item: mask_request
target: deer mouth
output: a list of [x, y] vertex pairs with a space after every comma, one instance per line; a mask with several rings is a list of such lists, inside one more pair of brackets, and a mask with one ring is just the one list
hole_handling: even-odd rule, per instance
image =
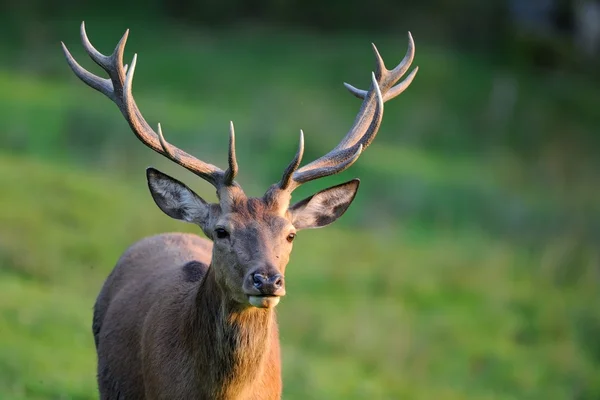
[[282, 296], [274, 295], [248, 295], [248, 299], [250, 304], [255, 307], [268, 309], [269, 308], [274, 308], [279, 302]]

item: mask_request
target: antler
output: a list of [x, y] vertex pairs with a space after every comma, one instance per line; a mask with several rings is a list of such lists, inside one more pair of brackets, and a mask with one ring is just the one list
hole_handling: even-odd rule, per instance
[[139, 140], [148, 147], [209, 182], [218, 189], [228, 186], [235, 185], [234, 179], [237, 174], [238, 167], [235, 155], [235, 135], [232, 121], [230, 124], [228, 169], [224, 171], [213, 165], [202, 161], [190, 155], [184, 151], [166, 142], [162, 133], [160, 124], [158, 124], [158, 133], [151, 128], [142, 115], [132, 95], [132, 83], [138, 54], [135, 54], [129, 68], [123, 64], [123, 54], [129, 30], [127, 30], [110, 56], [106, 56], [97, 51], [90, 42], [86, 34], [84, 21], [81, 26], [81, 36], [83, 45], [90, 58], [102, 68], [109, 75], [108, 79], [102, 78], [91, 73], [79, 65], [62, 42], [62, 47], [68, 63], [75, 74], [86, 84], [104, 94], [116, 104]]
[[360, 90], [347, 83], [343, 83], [349, 91], [357, 97], [364, 100], [352, 126], [346, 135], [335, 148], [325, 155], [298, 169], [303, 152], [304, 141], [302, 132], [298, 151], [292, 162], [286, 169], [278, 186], [282, 190], [292, 191], [300, 185], [309, 181], [339, 173], [351, 166], [371, 143], [377, 134], [383, 116], [384, 102], [389, 101], [404, 91], [412, 82], [418, 70], [418, 66], [402, 81], [394, 86], [409, 68], [414, 58], [415, 48], [412, 35], [408, 32], [409, 45], [405, 57], [393, 70], [386, 69], [384, 62], [374, 44], [372, 44], [376, 60], [376, 71], [372, 75], [372, 82], [368, 91]]

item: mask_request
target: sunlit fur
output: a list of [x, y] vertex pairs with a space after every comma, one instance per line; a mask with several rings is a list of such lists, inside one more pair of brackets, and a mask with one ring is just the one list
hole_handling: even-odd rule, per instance
[[[216, 268], [210, 268], [211, 242], [193, 235], [174, 233], [147, 238], [134, 245], [123, 255], [102, 289], [95, 306], [94, 329], [98, 353], [98, 377], [101, 399], [157, 399], [186, 398], [213, 399], [280, 399], [281, 387], [279, 345], [275, 312], [243, 305], [231, 299], [216, 278]], [[201, 261], [198, 280], [188, 280], [182, 270], [183, 266], [192, 261]]]
[[[214, 243], [191, 234], [170, 233], [144, 239], [127, 250], [105, 283], [95, 305], [93, 330], [98, 352], [98, 377], [101, 399], [280, 399], [282, 390], [280, 352], [276, 316], [273, 308], [257, 308], [250, 303], [249, 294], [256, 293], [250, 278], [252, 271], [284, 274], [292, 248], [288, 235], [298, 230], [293, 221], [302, 221], [302, 228], [316, 227], [332, 222], [344, 212], [350, 204], [358, 187], [358, 181], [352, 181], [323, 191], [290, 207], [282, 207], [280, 198], [269, 193], [261, 198], [247, 198], [240, 188], [229, 190], [219, 204], [208, 204], [182, 183], [153, 169], [148, 175], [151, 192], [159, 207], [170, 216], [198, 224]], [[214, 234], [217, 227], [225, 228], [229, 233], [229, 238], [220, 239]]]

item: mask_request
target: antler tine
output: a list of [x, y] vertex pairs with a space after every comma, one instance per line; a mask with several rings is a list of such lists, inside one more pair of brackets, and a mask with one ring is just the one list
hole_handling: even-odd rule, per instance
[[70, 67], [78, 78], [84, 82], [85, 84], [102, 93], [114, 101], [113, 87], [110, 79], [101, 78], [91, 73], [85, 69], [74, 59], [64, 43], [65, 42], [61, 42], [62, 48], [68, 63]]
[[410, 31], [407, 33], [408, 37], [408, 47], [405, 56], [401, 62], [391, 71], [392, 79], [398, 78], [402, 76], [410, 67], [414, 58], [415, 52], [415, 47], [414, 40]]
[[[111, 65], [111, 56], [106, 56], [99, 52], [90, 42], [86, 32], [85, 26], [85, 22], [82, 22], [80, 28], [80, 33], [83, 46], [86, 51], [92, 60], [105, 70], [109, 69]], [[129, 32], [127, 29], [119, 43], [124, 46]]]
[[[384, 61], [374, 43], [371, 43], [372, 48], [375, 56], [376, 66], [375, 74], [377, 80], [381, 79], [383, 74], [387, 71]], [[347, 85], [346, 83], [343, 84]]]
[[238, 171], [238, 166], [236, 158], [235, 143], [235, 135], [233, 121], [230, 121], [229, 149], [228, 154], [228, 168], [225, 173], [225, 184], [228, 186], [232, 185], [234, 180], [237, 175]]
[[294, 173], [298, 168], [301, 162], [303, 156], [304, 150], [304, 134], [302, 130], [300, 130], [300, 134], [299, 145], [298, 149], [294, 157], [290, 163], [286, 168], [279, 184], [279, 189], [285, 190], [289, 188], [292, 182], [292, 178]]
[[388, 101], [396, 97], [405, 91], [410, 85], [414, 79], [419, 69], [418, 67], [415, 67], [406, 78], [399, 83], [388, 90], [384, 98], [384, 101]]
[[233, 180], [237, 173], [238, 168], [235, 156], [235, 141], [232, 123], [230, 129], [229, 154], [229, 168], [226, 172], [211, 164], [202, 161], [190, 155], [184, 151], [168, 143], [164, 138], [160, 124], [158, 124], [158, 133], [151, 128], [141, 113], [132, 95], [132, 85], [137, 59], [136, 53], [129, 67], [123, 64], [123, 56], [129, 30], [124, 33], [112, 54], [107, 56], [99, 52], [89, 41], [83, 21], [81, 27], [81, 37], [83, 46], [90, 58], [108, 74], [108, 79], [95, 75], [83, 68], [72, 56], [63, 42], [62, 47], [68, 63], [71, 68], [80, 79], [89, 86], [99, 91], [109, 98], [118, 106], [137, 138], [145, 145], [211, 183], [218, 189], [228, 186], [234, 185]]
[[[415, 52], [415, 46], [413, 38], [410, 32], [408, 32], [408, 49], [402, 61], [392, 70], [387, 70], [380, 54], [374, 44], [372, 45], [376, 60], [376, 76], [384, 98], [384, 102], [391, 100], [403, 92], [412, 82], [418, 70], [418, 66], [401, 82], [397, 85], [393, 86], [406, 72], [410, 67], [414, 58]], [[368, 92], [357, 88], [345, 82], [344, 86], [356, 97], [364, 100]]]

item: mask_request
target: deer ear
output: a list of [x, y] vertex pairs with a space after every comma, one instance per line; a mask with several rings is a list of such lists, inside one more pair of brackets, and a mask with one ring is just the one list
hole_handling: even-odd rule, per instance
[[184, 184], [177, 180], [153, 168], [149, 168], [146, 170], [148, 185], [152, 196], [155, 202], [162, 211], [172, 218], [188, 222], [195, 222], [202, 226], [209, 220], [210, 205]]
[[303, 229], [323, 227], [332, 223], [344, 214], [354, 199], [358, 190], [360, 179], [354, 179], [345, 183], [325, 189], [293, 205], [289, 209], [292, 219], [292, 223], [296, 229]]

